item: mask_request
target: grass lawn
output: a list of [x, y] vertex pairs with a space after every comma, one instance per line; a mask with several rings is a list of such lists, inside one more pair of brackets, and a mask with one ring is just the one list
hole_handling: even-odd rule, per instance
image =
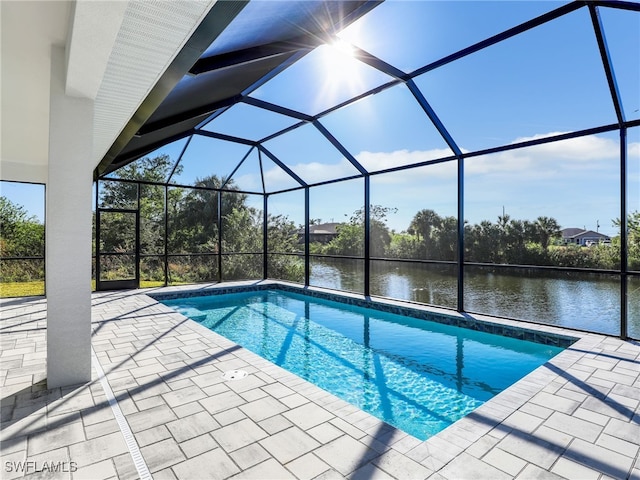
[[43, 279], [42, 281], [22, 282], [0, 283], [0, 298], [20, 297], [27, 296], [40, 296], [44, 295], [45, 288]]
[[[24, 297], [29, 296], [41, 296], [45, 294], [45, 288], [44, 281], [33, 281], [31, 282], [0, 282], [0, 298]], [[163, 287], [165, 282], [161, 281], [146, 281], [144, 280], [140, 282], [140, 288]], [[96, 285], [95, 280], [92, 280], [92, 291], [95, 291]]]

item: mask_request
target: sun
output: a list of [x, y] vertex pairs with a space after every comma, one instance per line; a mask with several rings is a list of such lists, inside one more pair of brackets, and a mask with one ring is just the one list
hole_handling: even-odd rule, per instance
[[362, 85], [362, 66], [356, 55], [356, 49], [349, 43], [339, 38], [335, 38], [332, 42], [322, 45], [318, 48], [321, 60], [320, 65], [322, 78], [323, 78], [322, 94], [334, 98], [342, 97], [346, 94], [357, 94]]
[[329, 43], [320, 46], [322, 58], [322, 65], [325, 70], [327, 75], [333, 77], [347, 77], [349, 73], [354, 73], [358, 66], [358, 61], [355, 57], [355, 48], [347, 42], [339, 38], [336, 38]]

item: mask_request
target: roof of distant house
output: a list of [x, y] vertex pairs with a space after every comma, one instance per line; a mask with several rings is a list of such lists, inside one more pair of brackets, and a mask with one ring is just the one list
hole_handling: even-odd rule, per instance
[[579, 228], [566, 228], [561, 230], [562, 236], [564, 238], [574, 238], [579, 236], [583, 236], [587, 235], [591, 237], [604, 238], [610, 238], [608, 236], [592, 230], [587, 230]]
[[[342, 225], [342, 223], [336, 222], [331, 222], [327, 223], [319, 224], [309, 226], [309, 233], [319, 235], [325, 234], [326, 235], [335, 235], [338, 233], [336, 228], [338, 225]], [[303, 231], [303, 229], [300, 230]]]

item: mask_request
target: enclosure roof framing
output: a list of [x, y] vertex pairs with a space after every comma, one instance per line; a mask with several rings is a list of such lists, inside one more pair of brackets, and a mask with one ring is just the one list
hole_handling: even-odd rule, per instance
[[[279, 9], [274, 10], [270, 2], [252, 1], [232, 2], [238, 5], [235, 19], [221, 28], [218, 9], [229, 10], [225, 2], [219, 2], [214, 6], [196, 34], [190, 39], [174, 64], [175, 68], [163, 77], [164, 81], [154, 89], [96, 169], [97, 176], [110, 172], [153, 151], [160, 145], [190, 135], [192, 131], [218, 112], [239, 102], [245, 94], [252, 91], [310, 51], [327, 40], [328, 36], [343, 28], [379, 4], [379, 0], [340, 0], [328, 2], [315, 0], [278, 2]], [[194, 50], [202, 52], [198, 57], [193, 57]]]
[[[310, 2], [288, 1], [282, 4], [283, 11], [276, 14], [268, 2], [250, 1], [203, 52], [197, 60], [185, 70], [184, 76], [158, 106], [137, 128], [134, 136], [111, 158], [105, 158], [95, 175], [102, 177], [175, 141], [196, 136], [257, 148], [264, 193], [278, 193], [345, 180], [527, 147], [575, 137], [637, 126], [638, 118], [627, 119], [605, 30], [600, 13], [604, 9], [633, 12], [640, 12], [640, 3], [627, 1], [572, 1], [419, 67], [405, 70], [353, 44], [352, 55], [355, 60], [380, 75], [382, 80], [360, 92], [316, 112], [308, 112], [256, 94], [302, 61], [320, 46], [340, 38], [339, 34], [342, 29], [372, 11], [382, 2], [369, 0], [328, 2], [319, 0]], [[553, 133], [545, 137], [492, 146], [474, 151], [463, 149], [461, 141], [417, 82], [420, 77], [478, 52], [566, 17], [580, 10], [587, 12], [606, 84], [617, 123], [602, 122], [590, 128]], [[375, 95], [397, 88], [408, 90], [428, 122], [450, 151], [435, 158], [371, 171], [358, 160], [358, 153], [341, 142], [342, 136], [327, 125], [324, 119], [361, 101], [367, 101]], [[271, 147], [272, 143], [307, 128], [314, 128], [353, 169], [352, 173], [344, 171], [331, 178], [319, 181], [307, 178]], [[219, 118], [239, 105], [292, 121], [260, 137], [217, 130]], [[266, 191], [262, 163], [262, 153], [293, 179], [298, 186]], [[240, 163], [232, 171], [237, 172], [244, 159], [237, 158]], [[297, 88], [303, 91], [308, 87], [301, 83]]]

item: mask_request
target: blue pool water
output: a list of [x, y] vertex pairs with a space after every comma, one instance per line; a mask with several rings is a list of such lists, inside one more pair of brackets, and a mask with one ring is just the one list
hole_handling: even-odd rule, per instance
[[540, 344], [407, 317], [288, 292], [262, 291], [177, 299], [162, 302], [229, 339], [419, 439], [425, 439], [439, 432], [563, 350], [559, 347]]

